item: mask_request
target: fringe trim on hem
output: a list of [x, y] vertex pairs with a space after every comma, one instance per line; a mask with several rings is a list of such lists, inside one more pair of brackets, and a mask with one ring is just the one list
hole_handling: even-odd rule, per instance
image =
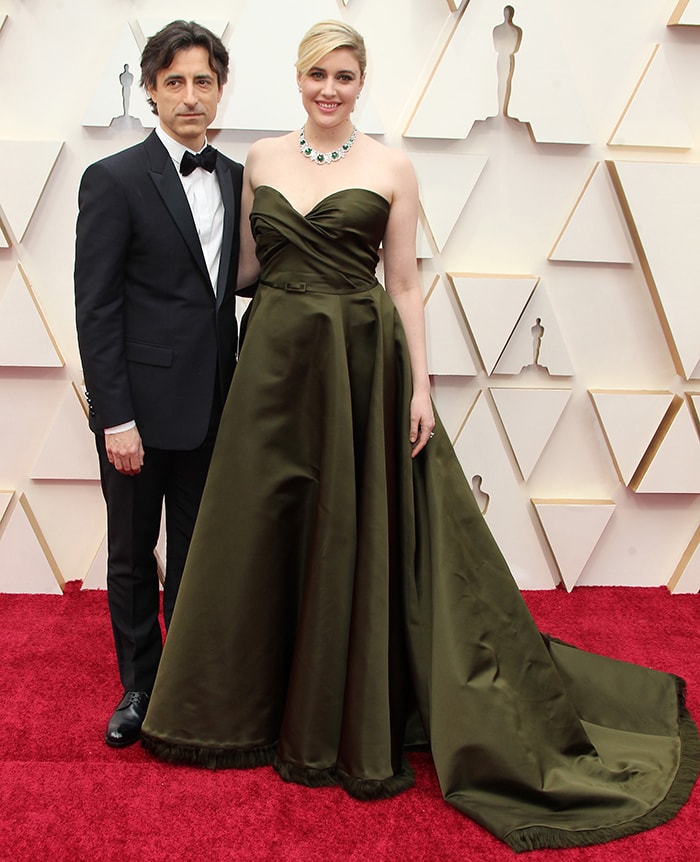
[[316, 769], [283, 762], [277, 758], [274, 763], [274, 767], [283, 780], [313, 788], [338, 785], [352, 797], [361, 801], [373, 801], [392, 797], [412, 787], [414, 783], [414, 772], [405, 760], [400, 772], [387, 779], [376, 780], [356, 778], [335, 767], [323, 769]]
[[146, 751], [165, 762], [203, 767], [213, 770], [223, 768], [248, 769], [272, 764], [275, 756], [276, 744], [258, 748], [239, 749], [209, 748], [204, 746], [165, 742], [142, 732], [141, 745]]
[[675, 677], [679, 703], [679, 732], [681, 743], [680, 763], [676, 776], [665, 798], [653, 809], [635, 820], [596, 829], [575, 831], [560, 829], [538, 825], [515, 830], [502, 838], [515, 853], [540, 849], [561, 849], [599, 844], [645, 831], [667, 822], [673, 818], [687, 801], [700, 771], [700, 742], [697, 728], [685, 705], [685, 682], [679, 677]]
[[282, 761], [275, 757], [273, 765], [275, 769], [283, 780], [290, 783], [299, 784], [311, 788], [316, 788], [334, 786], [339, 783], [336, 774], [335, 768], [316, 768], [301, 766]]
[[361, 801], [373, 801], [390, 798], [411, 788], [414, 784], [414, 772], [405, 760], [402, 764], [401, 771], [387, 779], [381, 780], [358, 779], [346, 774], [341, 770], [337, 770], [338, 782], [350, 796]]

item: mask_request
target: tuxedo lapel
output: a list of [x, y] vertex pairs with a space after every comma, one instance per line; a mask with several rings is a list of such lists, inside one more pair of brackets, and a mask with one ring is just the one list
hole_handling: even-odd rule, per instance
[[209, 275], [191, 210], [179, 177], [166, 150], [154, 132], [144, 142], [150, 163], [149, 174], [156, 188], [202, 273], [209, 283]]

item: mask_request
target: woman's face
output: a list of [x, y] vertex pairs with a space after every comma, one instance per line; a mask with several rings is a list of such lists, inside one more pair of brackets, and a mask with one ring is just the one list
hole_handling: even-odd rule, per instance
[[355, 52], [348, 48], [338, 48], [327, 54], [304, 75], [297, 73], [297, 80], [301, 90], [303, 105], [310, 119], [319, 125], [330, 129], [345, 123], [349, 120], [364, 82]]

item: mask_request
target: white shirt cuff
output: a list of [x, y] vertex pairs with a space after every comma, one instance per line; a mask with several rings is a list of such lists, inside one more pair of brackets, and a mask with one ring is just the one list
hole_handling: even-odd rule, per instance
[[113, 434], [129, 430], [136, 427], [136, 423], [134, 419], [116, 426], [109, 427], [104, 429], [104, 434]]

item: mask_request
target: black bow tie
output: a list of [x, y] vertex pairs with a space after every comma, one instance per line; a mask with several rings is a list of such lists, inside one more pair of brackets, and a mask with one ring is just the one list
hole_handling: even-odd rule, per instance
[[180, 172], [183, 176], [187, 176], [193, 172], [195, 168], [200, 167], [209, 172], [213, 171], [215, 167], [217, 155], [217, 150], [208, 144], [200, 153], [195, 155], [188, 151], [183, 154], [180, 165]]

